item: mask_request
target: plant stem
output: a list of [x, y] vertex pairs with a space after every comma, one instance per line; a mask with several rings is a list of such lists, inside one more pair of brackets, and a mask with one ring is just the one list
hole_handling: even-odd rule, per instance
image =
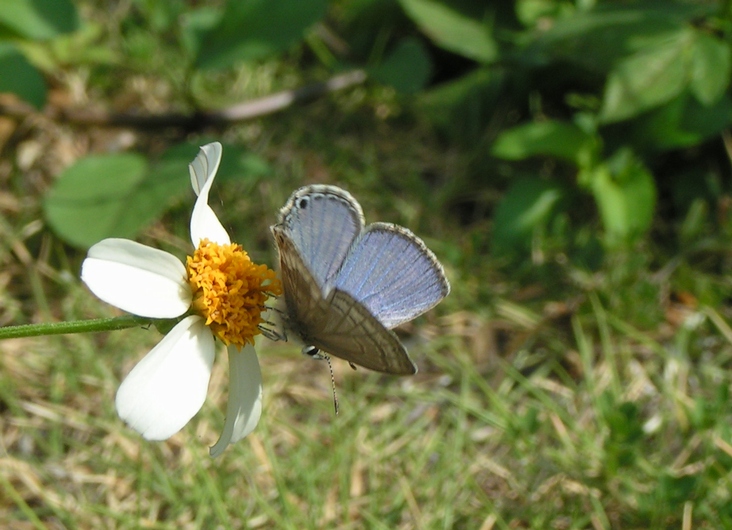
[[15, 326], [0, 327], [0, 340], [4, 339], [37, 336], [62, 334], [96, 332], [118, 330], [134, 327], [150, 325], [155, 323], [158, 319], [129, 315], [119, 317], [85, 320], [21, 325]]
[[[143, 130], [177, 127], [192, 131], [196, 131], [213, 126], [224, 126], [254, 119], [281, 111], [295, 104], [301, 104], [318, 98], [327, 94], [363, 84], [367, 78], [365, 70], [355, 69], [332, 77], [326, 81], [276, 93], [240, 103], [224, 109], [206, 110], [190, 113], [167, 112], [162, 114], [144, 115], [137, 113], [113, 113], [88, 109], [50, 108], [44, 114], [51, 119], [83, 126], [124, 127], [131, 127]], [[38, 110], [25, 102], [14, 103], [0, 102], [0, 116], [23, 118], [36, 115]]]

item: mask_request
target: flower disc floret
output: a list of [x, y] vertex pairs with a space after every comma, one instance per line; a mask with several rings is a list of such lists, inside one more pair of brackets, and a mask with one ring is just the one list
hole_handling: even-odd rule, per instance
[[241, 347], [248, 343], [253, 344], [255, 335], [260, 333], [259, 326], [263, 323], [262, 312], [266, 310], [265, 303], [270, 296], [276, 296], [282, 293], [281, 285], [274, 272], [265, 265], [255, 265], [239, 244], [219, 244], [203, 239], [193, 255], [187, 258], [186, 268], [193, 293], [192, 310], [202, 316], [216, 337], [226, 344]]

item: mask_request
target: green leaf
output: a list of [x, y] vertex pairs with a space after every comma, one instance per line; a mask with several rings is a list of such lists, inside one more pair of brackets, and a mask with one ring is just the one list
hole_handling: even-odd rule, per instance
[[465, 3], [458, 6], [458, 2], [445, 0], [399, 0], [404, 10], [423, 32], [433, 40], [436, 45], [460, 55], [484, 63], [493, 62], [498, 56], [497, 46], [492, 36], [490, 27], [484, 13], [465, 13]]
[[527, 50], [526, 57], [531, 62], [545, 64], [558, 59], [581, 65], [590, 70], [604, 74], [609, 71], [618, 60], [660, 45], [689, 26], [690, 21], [711, 12], [715, 7], [668, 0], [658, 2], [612, 2], [602, 3], [591, 9], [560, 18], [546, 32], [537, 32], [538, 37]]
[[689, 52], [693, 37], [690, 31], [685, 30], [676, 34], [661, 45], [646, 49], [619, 62], [612, 70], [607, 81], [600, 117], [603, 122], [608, 123], [626, 119], [667, 102], [680, 94], [686, 86], [689, 79]]
[[529, 248], [534, 231], [547, 223], [555, 207], [564, 194], [556, 184], [534, 178], [521, 178], [514, 182], [499, 204], [494, 219], [493, 243], [497, 252], [504, 252], [508, 250]]
[[619, 151], [604, 164], [598, 166], [580, 180], [588, 182], [600, 212], [608, 242], [612, 246], [630, 242], [642, 235], [649, 229], [653, 218], [656, 199], [656, 188], [652, 175], [645, 167], [628, 149]]
[[39, 109], [45, 104], [46, 96], [46, 85], [44, 79], [35, 67], [31, 65], [25, 57], [12, 44], [0, 42], [0, 93], [7, 92], [15, 94]]
[[400, 92], [407, 94], [413, 94], [423, 89], [430, 77], [432, 68], [431, 62], [427, 53], [420, 41], [412, 38], [408, 38], [401, 41], [394, 51], [380, 64], [369, 69], [370, 76], [381, 83], [390, 85]]
[[327, 0], [229, 0], [218, 24], [205, 34], [198, 50], [197, 65], [202, 68], [226, 68], [240, 61], [251, 61], [284, 51], [302, 39], [305, 30], [323, 17], [327, 7]]
[[732, 66], [729, 44], [705, 33], [697, 32], [697, 37], [693, 49], [691, 61], [691, 89], [700, 102], [707, 106], [711, 106], [720, 99], [729, 85]]
[[92, 155], [80, 160], [60, 175], [44, 200], [44, 213], [50, 225], [58, 235], [73, 245], [86, 248], [106, 237], [133, 237], [150, 218], [150, 203], [140, 204], [133, 201], [134, 192], [143, 184], [148, 167], [146, 158], [135, 154]]
[[719, 133], [725, 129], [732, 125], [732, 100], [728, 94], [723, 94], [723, 96], [711, 105], [703, 105], [699, 103], [693, 98], [688, 98], [688, 104], [685, 106], [680, 127], [684, 130], [695, 135], [697, 139], [695, 143], [699, 143], [704, 140]]
[[552, 156], [572, 162], [579, 165], [590, 156], [596, 143], [595, 139], [574, 124], [556, 121], [545, 121], [521, 125], [503, 132], [496, 140], [490, 152], [497, 157], [510, 160], [520, 160], [534, 156], [541, 155]]
[[[134, 238], [143, 228], [161, 216], [174, 202], [187, 193], [192, 197], [187, 166], [198, 153], [201, 142], [177, 144], [165, 151], [158, 160], [151, 164], [142, 156], [133, 154], [94, 155], [80, 160], [59, 176], [44, 201], [44, 212], [50, 225], [58, 235], [73, 245], [86, 248], [105, 238], [112, 237]], [[271, 167], [259, 157], [237, 146], [224, 145], [224, 154], [217, 175], [217, 181], [241, 179], [254, 184], [260, 177], [271, 173]]]
[[621, 142], [634, 146], [634, 150], [664, 150], [694, 146], [717, 134], [732, 125], [732, 101], [726, 93], [711, 106], [705, 106], [687, 92], [684, 96], [676, 98], [658, 108], [637, 117], [619, 132]]
[[1, 0], [0, 5], [0, 28], [25, 38], [37, 40], [43, 40], [52, 38], [60, 34], [75, 31], [79, 24], [78, 16], [73, 3], [69, 0]]
[[188, 170], [188, 164], [196, 157], [200, 146], [196, 143], [181, 143], [173, 146], [166, 150], [157, 160], [150, 164], [142, 180], [130, 189], [125, 200], [129, 209], [138, 219], [134, 231], [128, 237], [133, 237], [143, 228], [166, 212], [170, 206], [183, 196], [190, 192], [190, 180]]
[[204, 39], [206, 34], [212, 30], [218, 23], [220, 18], [220, 12], [214, 8], [209, 6], [202, 7], [188, 10], [181, 15], [180, 20], [180, 26], [181, 44], [190, 57], [197, 57], [199, 53], [201, 44]]

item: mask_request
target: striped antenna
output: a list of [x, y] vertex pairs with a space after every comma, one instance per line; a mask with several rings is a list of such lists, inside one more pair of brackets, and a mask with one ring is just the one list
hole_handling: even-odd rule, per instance
[[329, 356], [321, 353], [321, 354], [326, 361], [328, 365], [330, 373], [331, 379], [333, 396], [334, 404], [335, 415], [338, 415], [339, 411], [339, 404], [336, 391], [336, 387], [334, 375], [330, 358]]

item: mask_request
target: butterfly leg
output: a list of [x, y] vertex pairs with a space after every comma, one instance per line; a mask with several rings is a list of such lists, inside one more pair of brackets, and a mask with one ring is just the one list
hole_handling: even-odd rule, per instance
[[[263, 336], [273, 341], [288, 341], [287, 335], [284, 326], [280, 325], [273, 321], [264, 319], [260, 325], [258, 327]], [[283, 313], [279, 308], [266, 306], [265, 311], [273, 311], [281, 321]]]
[[264, 325], [259, 324], [258, 328], [264, 337], [270, 340], [275, 341], [287, 341], [287, 337], [284, 331], [280, 332], [272, 322], [268, 321], [264, 321]]

